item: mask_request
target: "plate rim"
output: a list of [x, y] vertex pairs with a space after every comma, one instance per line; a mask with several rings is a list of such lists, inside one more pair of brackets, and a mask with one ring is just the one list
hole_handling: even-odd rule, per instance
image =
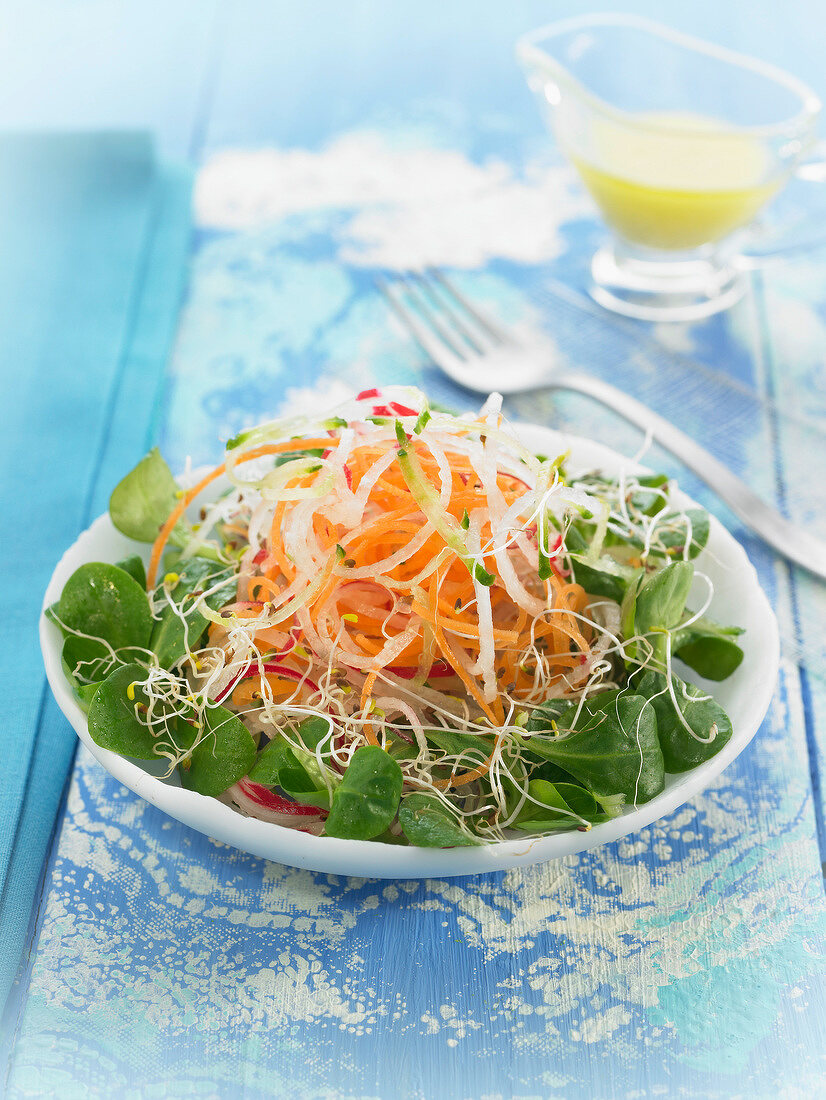
[[[710, 512], [710, 542], [723, 544], [743, 571], [767, 629], [754, 678], [759, 680], [746, 705], [746, 719], [719, 753], [695, 769], [670, 778], [665, 790], [649, 802], [584, 832], [574, 830], [536, 838], [517, 839], [471, 847], [439, 849], [384, 845], [371, 841], [318, 837], [240, 814], [219, 800], [163, 782], [129, 759], [98, 746], [89, 735], [87, 721], [62, 670], [60, 633], [44, 612], [58, 597], [71, 572], [83, 561], [95, 560], [82, 551], [112, 532], [132, 548], [144, 553], [148, 548], [117, 533], [106, 512], [89, 525], [62, 555], [47, 585], [38, 629], [48, 683], [57, 703], [82, 742], [107, 772], [143, 799], [194, 830], [256, 856], [318, 872], [360, 877], [401, 879], [442, 878], [505, 870], [575, 854], [636, 832], [674, 811], [708, 787], [752, 741], [768, 710], [779, 672], [780, 647], [778, 621], [745, 550], [721, 522]], [[510, 427], [529, 446], [534, 435], [537, 448], [571, 450], [574, 465], [632, 473], [651, 472], [649, 468], [601, 443], [549, 427], [512, 421]], [[677, 486], [674, 496], [685, 507], [696, 503]], [[577, 460], [577, 454], [595, 456], [582, 463]]]

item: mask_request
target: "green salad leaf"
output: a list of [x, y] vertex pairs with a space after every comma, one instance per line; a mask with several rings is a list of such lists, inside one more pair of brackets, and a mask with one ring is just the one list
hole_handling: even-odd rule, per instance
[[[152, 629], [152, 616], [147, 594], [133, 577], [116, 565], [95, 562], [82, 565], [71, 575], [65, 585], [56, 609], [58, 618], [66, 628], [103, 641], [116, 650], [129, 647], [146, 648]], [[99, 654], [108, 653], [105, 646], [98, 646]]]
[[353, 755], [338, 788], [334, 792], [331, 808], [325, 827], [326, 835], [343, 838], [368, 840], [378, 836], [388, 828], [396, 816], [402, 791], [403, 780], [400, 766], [390, 755], [378, 746], [369, 745], [358, 748]]
[[64, 671], [76, 688], [100, 682], [117, 666], [128, 662], [127, 650], [120, 649], [114, 659], [99, 641], [75, 635], [68, 635], [64, 641], [61, 657]]
[[660, 517], [657, 525], [655, 546], [658, 550], [661, 546], [670, 556], [683, 555], [687, 544], [689, 559], [695, 558], [707, 544], [710, 528], [708, 513], [703, 509], [688, 509], [683, 512], [672, 512]]
[[461, 829], [457, 823], [456, 819], [436, 796], [423, 793], [414, 793], [402, 798], [399, 810], [399, 822], [407, 838], [411, 844], [422, 847], [447, 848], [478, 845], [480, 841]]
[[[623, 621], [623, 630], [627, 637], [638, 635], [645, 636], [652, 646], [655, 661], [664, 664], [666, 656], [666, 641], [668, 633], [677, 627], [683, 616], [687, 599], [693, 581], [694, 567], [690, 562], [676, 561], [667, 565], [660, 571], [649, 576], [635, 595], [633, 607], [633, 617]], [[635, 657], [640, 646], [634, 646], [632, 653]]]
[[166, 463], [157, 448], [153, 448], [119, 483], [112, 492], [109, 504], [109, 513], [115, 527], [125, 535], [140, 542], [153, 542], [178, 502], [179, 487]]
[[608, 554], [604, 554], [594, 562], [588, 562], [582, 553], [571, 553], [570, 557], [573, 571], [573, 580], [584, 588], [589, 594], [608, 598], [618, 603], [622, 603], [630, 583], [642, 575], [642, 569], [623, 564]]
[[532, 779], [528, 785], [528, 800], [513, 825], [522, 831], [536, 833], [578, 827], [583, 820], [591, 825], [610, 819], [601, 804], [591, 793], [581, 786], [568, 782], [552, 783], [542, 779]]
[[75, 694], [82, 709], [88, 714], [88, 710], [100, 684], [98, 683], [83, 684], [73, 683]]
[[690, 562], [678, 561], [669, 564], [646, 580], [636, 597], [635, 626], [640, 633], [659, 632], [665, 633], [677, 627], [683, 614], [690, 589], [693, 581], [694, 569]]
[[252, 735], [239, 717], [224, 707], [217, 705], [208, 708], [204, 713], [204, 735], [192, 749], [190, 755], [179, 766], [182, 785], [203, 795], [218, 795], [248, 774], [256, 759], [256, 745]]
[[649, 475], [641, 475], [636, 478], [638, 487], [631, 495], [629, 503], [632, 508], [649, 517], [657, 515], [666, 507], [666, 497], [663, 491], [669, 482], [668, 476], [661, 473]]
[[147, 670], [138, 664], [127, 664], [113, 671], [96, 690], [90, 704], [88, 714], [88, 726], [90, 735], [97, 745], [125, 756], [142, 759], [151, 759], [157, 757], [156, 748], [161, 740], [150, 728], [145, 719], [149, 701], [142, 685], [147, 681]]
[[451, 756], [456, 756], [460, 758], [460, 766], [464, 768], [472, 768], [482, 763], [489, 755], [493, 747], [494, 741], [493, 735], [468, 734], [453, 730], [437, 728], [428, 728], [424, 731], [427, 741]]
[[[249, 774], [249, 779], [269, 788], [278, 788], [294, 801], [324, 809], [330, 809], [330, 794], [325, 779], [313, 754], [292, 747], [279, 735], [265, 744], [258, 754], [255, 764]], [[337, 785], [339, 778], [328, 771], [327, 776], [333, 785]]]
[[733, 735], [731, 721], [721, 706], [705, 692], [673, 675], [671, 679], [680, 714], [668, 690], [668, 682], [663, 674], [647, 671], [634, 688], [648, 697], [656, 714], [658, 734], [666, 771], [670, 773], [681, 773], [696, 767], [718, 753]]
[[115, 564], [134, 578], [145, 592], [147, 586], [146, 575], [146, 569], [142, 558], [138, 554], [133, 554]]
[[575, 721], [576, 706], [572, 706], [555, 721], [560, 734], [549, 737], [536, 733], [523, 740], [526, 751], [532, 755], [555, 764], [581, 782], [609, 813], [619, 805], [647, 802], [663, 790], [665, 769], [657, 731], [657, 723], [653, 708], [642, 694], [613, 690], [595, 696], [583, 705]]
[[194, 557], [183, 565], [172, 587], [165, 591], [165, 601], [161, 606], [159, 619], [155, 622], [148, 646], [156, 655], [160, 667], [171, 668], [197, 645], [209, 621], [201, 612], [198, 606], [201, 596], [207, 591], [204, 602], [215, 611], [227, 604], [235, 578], [230, 570], [205, 559]]
[[737, 627], [724, 627], [706, 618], [701, 618], [687, 627], [678, 627], [672, 634], [672, 650], [677, 657], [704, 678], [715, 681], [726, 680], [739, 666], [744, 658], [743, 649], [733, 640], [744, 631]]
[[542, 732], [558, 733], [558, 723], [563, 715], [568, 715], [572, 713], [571, 700], [564, 698], [557, 698], [547, 700], [532, 710], [526, 728], [529, 733]]

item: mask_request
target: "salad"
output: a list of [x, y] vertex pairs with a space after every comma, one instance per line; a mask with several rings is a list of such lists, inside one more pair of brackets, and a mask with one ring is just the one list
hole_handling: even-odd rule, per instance
[[730, 719], [708, 692], [683, 678], [686, 667], [709, 681], [728, 677], [742, 661], [738, 628], [710, 621], [711, 584], [699, 604], [686, 605], [696, 586], [694, 560], [707, 542], [710, 521], [703, 510], [676, 508], [666, 476], [569, 475], [565, 455], [534, 455], [508, 427], [493, 394], [478, 415], [458, 416], [437, 408], [415, 389], [367, 390], [332, 414], [276, 419], [229, 440], [223, 463], [184, 490], [154, 449], [114, 488], [110, 519], [125, 536], [152, 545], [150, 554], [79, 566], [47, 614], [63, 634], [62, 664], [98, 745], [130, 758], [165, 762], [167, 777], [253, 817], [320, 835], [444, 849], [575, 829], [585, 830], [661, 793], [667, 774], [690, 770], [719, 752], [733, 734]]

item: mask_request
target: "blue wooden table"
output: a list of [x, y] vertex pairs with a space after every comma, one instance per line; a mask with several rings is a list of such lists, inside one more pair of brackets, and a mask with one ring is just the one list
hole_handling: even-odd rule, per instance
[[[785, 655], [774, 703], [754, 743], [710, 789], [668, 818], [616, 844], [529, 870], [457, 880], [388, 883], [315, 874], [261, 861], [191, 832], [139, 800], [80, 752], [49, 860], [25, 968], [9, 1008], [8, 1097], [102, 1097], [481, 1098], [813, 1097], [826, 1094], [822, 779], [826, 749], [826, 588], [776, 558], [676, 461], [654, 448], [645, 461], [674, 475], [745, 543], [780, 618]], [[0, 124], [20, 126], [150, 126], [165, 155], [198, 163], [191, 271], [174, 352], [151, 430], [173, 467], [217, 457], [221, 441], [269, 411], [327, 400], [378, 382], [418, 383], [442, 403], [468, 407], [475, 399], [444, 380], [394, 325], [374, 287], [376, 274], [428, 261], [450, 266], [470, 294], [509, 321], [542, 325], [571, 361], [626, 386], [687, 429], [793, 517], [826, 534], [826, 254], [817, 251], [753, 277], [747, 297], [727, 314], [693, 326], [648, 326], [608, 317], [584, 295], [586, 262], [602, 231], [573, 177], [553, 152], [511, 55], [515, 35], [551, 17], [546, 4], [405, 3], [389, 5], [147, 4], [16, 4], [0, 48]], [[820, 61], [823, 17], [814, 1], [778, 13], [771, 3], [633, 4], [634, 9], [778, 62], [826, 92]], [[594, 436], [631, 455], [643, 444], [638, 432], [582, 397], [544, 394], [509, 400], [509, 414]]]

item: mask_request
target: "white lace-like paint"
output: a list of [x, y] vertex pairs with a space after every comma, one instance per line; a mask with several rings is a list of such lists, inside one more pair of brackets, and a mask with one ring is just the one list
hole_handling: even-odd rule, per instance
[[350, 265], [405, 269], [429, 263], [476, 269], [496, 257], [536, 264], [562, 254], [565, 245], [557, 230], [562, 224], [591, 212], [590, 204], [568, 166], [530, 163], [520, 175], [498, 159], [476, 164], [459, 151], [430, 148], [399, 148], [377, 132], [363, 131], [343, 135], [318, 151], [295, 149], [224, 150], [209, 159], [197, 178], [195, 197], [196, 220], [205, 227], [244, 230], [274, 222], [291, 214], [330, 208], [354, 210], [352, 216], [336, 231], [341, 259]]

